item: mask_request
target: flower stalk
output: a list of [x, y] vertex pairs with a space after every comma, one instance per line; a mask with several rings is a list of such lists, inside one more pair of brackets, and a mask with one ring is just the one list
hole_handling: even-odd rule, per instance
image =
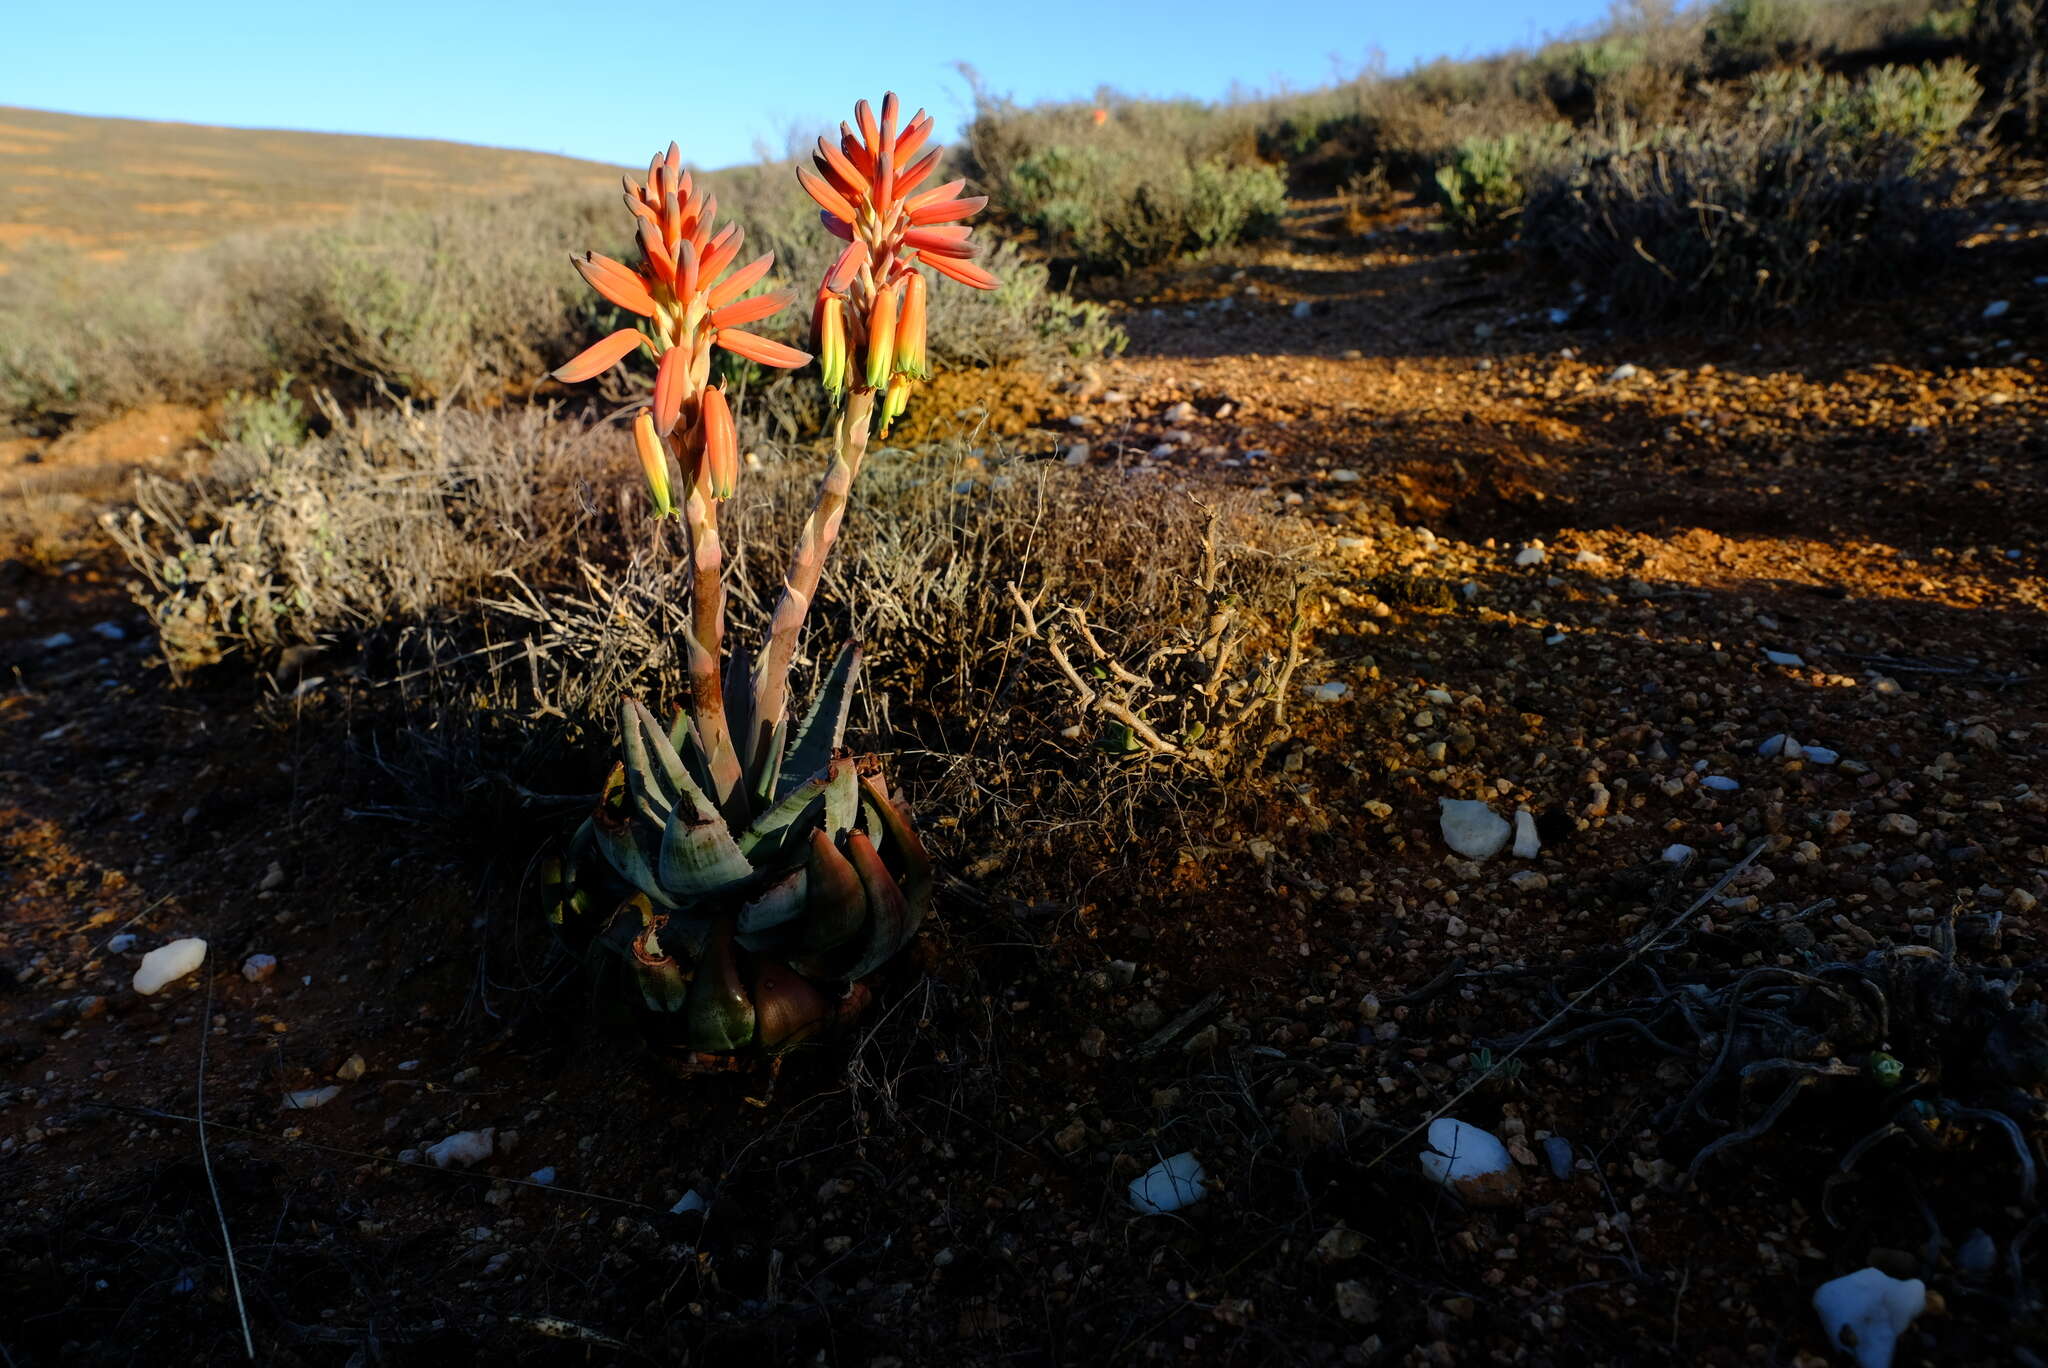
[[[716, 202], [682, 167], [676, 144], [651, 161], [644, 182], [625, 182], [626, 205], [637, 221], [638, 268], [590, 252], [572, 260], [590, 286], [641, 322], [609, 334], [553, 373], [560, 381], [588, 380], [642, 351], [657, 363], [650, 401], [633, 416], [633, 440], [655, 518], [679, 522], [689, 560], [690, 606], [684, 651], [690, 702], [666, 729], [635, 699], [621, 701], [622, 753], [595, 812], [544, 872], [551, 918], [573, 945], [608, 951], [628, 972], [660, 1041], [696, 1057], [756, 1049], [775, 1055], [867, 1001], [861, 981], [913, 938], [931, 898], [931, 867], [902, 804], [887, 789], [880, 760], [840, 750], [860, 657], [850, 642], [823, 676], [807, 717], [790, 726], [787, 685], [801, 634], [873, 433], [885, 436], [928, 371], [929, 284], [919, 267], [985, 290], [998, 283], [973, 263], [964, 220], [985, 201], [959, 198], [960, 181], [920, 190], [939, 165], [940, 149], [925, 150], [933, 122], [921, 111], [899, 130], [899, 101], [889, 94], [878, 116], [863, 100], [835, 146], [820, 139], [815, 167], [798, 172], [827, 229], [847, 244], [816, 292], [811, 329], [824, 387], [836, 404], [829, 462], [793, 551], [757, 667], [727, 652], [719, 504], [735, 495], [741, 469], [735, 418], [726, 392], [709, 378], [717, 347], [771, 368], [800, 368], [811, 355], [748, 330], [789, 305], [794, 292], [747, 293], [769, 275], [772, 254], [735, 268], [742, 232], [715, 226]], [[842, 984], [835, 1002], [813, 983]]]

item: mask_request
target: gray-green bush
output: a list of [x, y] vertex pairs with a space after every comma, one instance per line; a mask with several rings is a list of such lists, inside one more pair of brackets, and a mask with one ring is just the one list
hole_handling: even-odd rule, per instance
[[1896, 281], [1904, 268], [1938, 266], [1954, 246], [1957, 198], [1980, 164], [1981, 152], [1961, 131], [1979, 95], [1968, 68], [1952, 63], [1919, 69], [1881, 68], [1860, 79], [1800, 74], [1755, 79], [1744, 106], [1698, 123], [1639, 132], [1628, 128], [1574, 142], [1570, 157], [1533, 191], [1521, 217], [1520, 241], [1530, 253], [1578, 278], [1619, 316], [1652, 317], [1693, 311], [1749, 316], [1807, 308]]

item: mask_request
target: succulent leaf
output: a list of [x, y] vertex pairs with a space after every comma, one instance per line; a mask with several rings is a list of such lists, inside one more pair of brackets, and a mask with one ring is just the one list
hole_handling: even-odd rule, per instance
[[770, 932], [791, 922], [807, 905], [808, 874], [805, 868], [799, 868], [774, 884], [742, 907], [737, 920], [737, 933], [750, 948], [759, 948], [759, 942]]
[[708, 820], [692, 821], [681, 808], [674, 812], [661, 835], [658, 871], [661, 885], [673, 898], [684, 899], [699, 897], [751, 879], [755, 871], [734, 840], [723, 819], [715, 815]]
[[[628, 698], [621, 707], [621, 726], [626, 778], [629, 790], [656, 823], [664, 824], [679, 804], [687, 804], [697, 821], [717, 819], [717, 809], [689, 773], [668, 734], [639, 700]], [[656, 817], [646, 800], [653, 800], [660, 812]]]
[[606, 937], [622, 944], [634, 980], [650, 1010], [658, 1012], [675, 1012], [684, 1005], [691, 981], [677, 960], [662, 948], [658, 935], [669, 918], [656, 912], [645, 895], [634, 895], [617, 908]]
[[786, 777], [780, 787], [783, 792], [823, 768], [842, 743], [861, 657], [857, 643], [849, 642], [842, 647], [829, 671], [821, 682], [810, 709], [792, 739], [782, 770]]
[[879, 829], [886, 837], [885, 855], [897, 866], [895, 875], [911, 912], [910, 934], [914, 934], [929, 907], [933, 886], [932, 865], [903, 805], [892, 796], [878, 777], [864, 775], [861, 780], [862, 788], [869, 801], [868, 805], [879, 817]]
[[855, 765], [848, 763], [834, 769], [826, 793], [824, 828], [827, 835], [835, 841], [854, 828], [859, 818], [859, 796], [858, 777]]
[[690, 987], [684, 1011], [686, 1035], [691, 1048], [709, 1051], [733, 1051], [743, 1048], [755, 1038], [756, 1011], [738, 969], [733, 919], [727, 916], [714, 925]]
[[662, 907], [673, 908], [678, 905], [664, 889], [659, 874], [659, 828], [628, 816], [619, 819], [601, 808], [591, 822], [594, 843], [606, 862], [621, 879]]
[[828, 786], [841, 767], [851, 769], [851, 762], [835, 761], [822, 768], [791, 790], [772, 808], [758, 816], [738, 840], [740, 848], [750, 860], [759, 865], [773, 865], [802, 839], [807, 821], [815, 813], [822, 813]]
[[849, 979], [859, 979], [874, 971], [906, 945], [915, 929], [911, 909], [902, 889], [884, 865], [879, 854], [865, 833], [857, 830], [848, 838], [848, 855], [858, 874], [866, 896], [870, 917], [862, 952], [845, 974]]
[[824, 830], [812, 830], [810, 856], [806, 866], [806, 927], [799, 946], [800, 956], [792, 961], [800, 971], [813, 977], [831, 979], [845, 977], [845, 970], [858, 959], [861, 933], [868, 918], [867, 895], [857, 870]]
[[830, 1017], [831, 1009], [824, 996], [791, 967], [766, 959], [756, 970], [753, 998], [756, 1012], [757, 1039], [761, 1047], [771, 1052], [779, 1052], [791, 1048], [816, 1031]]

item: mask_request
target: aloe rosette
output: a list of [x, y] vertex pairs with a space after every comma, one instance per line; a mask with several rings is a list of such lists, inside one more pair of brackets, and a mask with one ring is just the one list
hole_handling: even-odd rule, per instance
[[[888, 790], [876, 757], [848, 755], [840, 746], [859, 663], [857, 647], [844, 647], [801, 725], [746, 777], [740, 801], [717, 802], [708, 757], [685, 709], [664, 727], [638, 699], [620, 704], [623, 758], [614, 766], [596, 809], [546, 871], [550, 917], [570, 945], [623, 965], [637, 992], [654, 1043], [692, 1056], [784, 1051], [857, 1008], [866, 996], [856, 985], [910, 943], [930, 906], [933, 870], [902, 803]], [[740, 716], [749, 694], [737, 689], [727, 715]]]
[[805, 174], [805, 188], [848, 216], [824, 213], [825, 227], [849, 242], [822, 285], [813, 324], [825, 349], [823, 381], [840, 408], [828, 467], [797, 541], [759, 659], [726, 647], [719, 505], [734, 494], [742, 466], [731, 399], [710, 377], [714, 347], [773, 368], [797, 369], [811, 356], [742, 327], [773, 317], [795, 298], [788, 290], [749, 296], [774, 265], [767, 255], [737, 268], [740, 228], [715, 229], [716, 200], [682, 166], [676, 144], [650, 162], [644, 182], [626, 181], [625, 202], [637, 221], [639, 267], [589, 253], [571, 259], [591, 287], [641, 322], [614, 332], [553, 373], [564, 382], [588, 381], [641, 351], [657, 362], [650, 402], [634, 416], [633, 437], [655, 518], [682, 524], [692, 568], [685, 650], [691, 695], [665, 725], [636, 698], [619, 705], [620, 752], [595, 810], [542, 872], [549, 918], [574, 951], [624, 971], [648, 1036], [687, 1066], [722, 1064], [756, 1052], [774, 1056], [859, 1010], [869, 996], [862, 981], [910, 944], [932, 902], [932, 866], [877, 757], [849, 755], [841, 746], [861, 657], [850, 643], [825, 673], [808, 714], [792, 728], [786, 703], [800, 632], [841, 524], [871, 429], [902, 411], [912, 379], [923, 376], [926, 285], [915, 264], [979, 288], [993, 288], [958, 223], [982, 204], [958, 198], [959, 183], [915, 192], [939, 163], [935, 149], [897, 173], [928, 139], [932, 121], [920, 114], [899, 134], [897, 98], [888, 96], [879, 121], [863, 101], [834, 158], [819, 153], [828, 181]]

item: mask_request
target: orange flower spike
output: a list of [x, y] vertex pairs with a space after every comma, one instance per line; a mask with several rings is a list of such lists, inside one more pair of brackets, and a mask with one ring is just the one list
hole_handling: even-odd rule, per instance
[[896, 330], [894, 366], [897, 373], [922, 379], [928, 376], [926, 345], [928, 283], [921, 273], [912, 271], [903, 283], [903, 299]]
[[872, 178], [874, 165], [872, 156], [850, 127], [842, 121], [840, 128], [841, 133], [840, 144], [842, 153], [864, 178]]
[[709, 290], [706, 297], [707, 305], [715, 310], [733, 301], [762, 279], [772, 267], [775, 259], [774, 253], [767, 253], [737, 270]]
[[720, 328], [716, 336], [716, 344], [723, 349], [765, 366], [782, 369], [795, 369], [807, 364], [811, 358], [809, 354], [753, 333], [735, 328]]
[[825, 178], [798, 166], [797, 174], [801, 187], [823, 210], [850, 224], [858, 217], [853, 207], [844, 195]]
[[910, 211], [907, 216], [907, 222], [914, 227], [942, 224], [970, 217], [985, 207], [988, 201], [985, 195], [964, 198], [940, 200]]
[[687, 342], [666, 350], [659, 364], [653, 393], [655, 425], [659, 435], [666, 436], [673, 431], [679, 419], [683, 398], [688, 385], [692, 360], [691, 348]]
[[951, 279], [973, 288], [984, 290], [993, 290], [999, 287], [1000, 282], [988, 272], [966, 260], [927, 251], [919, 251], [917, 255], [918, 260]]
[[848, 382], [848, 355], [844, 303], [841, 296], [821, 290], [814, 318], [814, 344], [818, 349], [821, 376], [826, 389], [835, 400], [844, 393]]
[[934, 125], [930, 117], [921, 107], [897, 140], [894, 152], [899, 163], [906, 162], [917, 154], [927, 140]]
[[904, 206], [907, 212], [914, 212], [931, 204], [957, 197], [966, 185], [965, 179], [956, 179], [911, 196], [905, 200]]
[[641, 277], [619, 262], [596, 253], [587, 253], [580, 257], [572, 257], [572, 263], [587, 283], [608, 301], [628, 311], [644, 317], [652, 317], [655, 311], [654, 301]]
[[707, 290], [736, 258], [744, 239], [744, 233], [737, 223], [729, 225], [711, 238], [704, 250], [700, 279]]
[[865, 380], [869, 387], [879, 389], [886, 385], [892, 371], [898, 309], [897, 289], [888, 285], [877, 292], [868, 316]]
[[676, 295], [687, 306], [698, 295], [699, 275], [699, 261], [697, 248], [688, 238], [679, 242], [674, 274]]
[[962, 226], [912, 228], [902, 234], [903, 245], [921, 253], [928, 253], [958, 258], [971, 258], [977, 250], [968, 243], [967, 236], [972, 230]]
[[710, 322], [716, 328], [732, 327], [763, 320], [779, 312], [795, 300], [794, 290], [783, 290], [733, 302], [710, 313]]
[[637, 414], [634, 425], [635, 445], [655, 508], [657, 517], [667, 517], [674, 513], [675, 507], [670, 486], [665, 445], [657, 431], [655, 417], [643, 407]]
[[638, 236], [643, 254], [652, 273], [665, 283], [674, 285], [677, 265], [663, 244], [660, 230], [651, 222], [642, 222]]
[[814, 158], [820, 171], [844, 196], [853, 197], [868, 195], [872, 188], [869, 179], [837, 148], [821, 137], [818, 141], [818, 155]]
[[872, 159], [879, 142], [879, 131], [873, 109], [866, 99], [857, 100], [855, 108], [855, 120], [863, 147]]
[[900, 197], [908, 196], [936, 170], [942, 158], [942, 149], [934, 148], [898, 174], [895, 185], [895, 192]]
[[556, 380], [571, 384], [587, 380], [609, 369], [647, 340], [636, 328], [625, 328], [612, 333], [551, 373]]
[[705, 390], [700, 401], [700, 418], [702, 426], [703, 450], [701, 473], [709, 485], [712, 497], [723, 500], [731, 498], [735, 492], [739, 469], [735, 423], [722, 388], [710, 387]]

